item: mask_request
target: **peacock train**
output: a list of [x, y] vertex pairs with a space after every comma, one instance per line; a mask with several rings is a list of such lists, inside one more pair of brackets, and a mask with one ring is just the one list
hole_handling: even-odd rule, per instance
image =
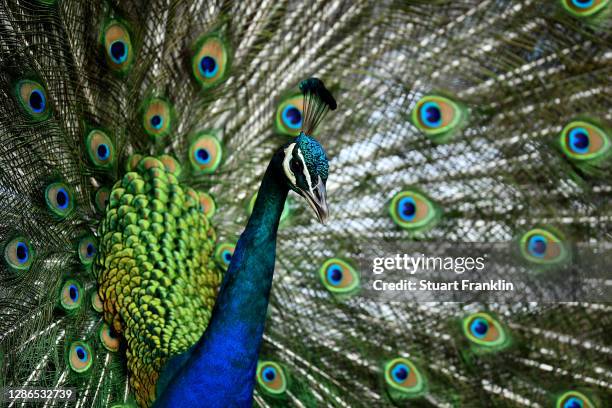
[[[609, 265], [612, 260], [612, 95], [612, 7], [610, 0], [366, 0], [250, 1], [208, 0], [0, 0], [0, 406], [81, 407], [520, 407], [599, 408], [612, 406], [612, 314]], [[508, 253], [474, 261], [491, 264], [494, 275], [504, 280], [524, 270], [531, 281], [547, 285], [506, 291], [503, 298], [388, 298], [372, 294], [371, 260], [389, 248], [406, 253], [409, 247], [453, 255], [475, 246], [511, 248]]]

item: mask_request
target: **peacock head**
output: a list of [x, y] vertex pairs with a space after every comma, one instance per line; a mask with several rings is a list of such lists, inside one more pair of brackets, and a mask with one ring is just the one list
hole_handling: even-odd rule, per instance
[[328, 176], [329, 165], [326, 155], [320, 143], [311, 137], [301, 132], [300, 135], [284, 146], [280, 150], [282, 157], [282, 168], [289, 187], [303, 197], [315, 212], [319, 221], [325, 225], [328, 215], [328, 210], [326, 198], [326, 190], [325, 186]]

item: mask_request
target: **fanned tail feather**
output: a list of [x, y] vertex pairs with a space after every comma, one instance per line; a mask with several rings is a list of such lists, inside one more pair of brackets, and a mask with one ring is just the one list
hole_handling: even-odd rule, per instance
[[[257, 406], [552, 406], [568, 392], [578, 392], [599, 407], [609, 406], [612, 388], [611, 351], [612, 314], [608, 302], [537, 303], [526, 293], [514, 293], [509, 301], [497, 303], [386, 302], [359, 294], [367, 283], [359, 274], [362, 251], [373, 243], [516, 242], [531, 232], [575, 245], [609, 246], [612, 215], [610, 177], [610, 6], [586, 16], [569, 1], [357, 2], [84, 2], [30, 0], [0, 4], [0, 386], [75, 387], [78, 399], [67, 406], [148, 405], [129, 384], [125, 339], [106, 324], [93, 261], [112, 188], [146, 156], [164, 157], [163, 166], [191, 191], [214, 228], [209, 235], [217, 250], [211, 264], [224, 266], [223, 252], [230, 253], [250, 214], [249, 206], [273, 150], [301, 131], [313, 132], [330, 156], [328, 190], [331, 221], [326, 227], [315, 223], [305, 205], [291, 195], [278, 234], [277, 263], [254, 400]], [[323, 79], [338, 101], [338, 108], [321, 123], [324, 112], [303, 95], [298, 83], [311, 76]], [[490, 352], [461, 329], [481, 318], [509, 339]], [[411, 209], [424, 205], [427, 213], [415, 222], [412, 213], [400, 213], [399, 201]], [[339, 287], [325, 278], [332, 265], [347, 278]], [[263, 379], [267, 370], [276, 374], [273, 385]], [[500, 272], [511, 266], [498, 262]], [[67, 196], [58, 201], [61, 187]], [[64, 405], [57, 400], [44, 406]]]

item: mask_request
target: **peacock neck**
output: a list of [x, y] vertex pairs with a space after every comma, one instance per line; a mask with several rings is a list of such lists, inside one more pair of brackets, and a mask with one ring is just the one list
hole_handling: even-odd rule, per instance
[[278, 163], [273, 159], [264, 175], [250, 219], [236, 246], [230, 265], [224, 277], [208, 328], [191, 352], [188, 360], [171, 381], [156, 406], [183, 406], [187, 400], [206, 407], [226, 406], [251, 407], [252, 395], [259, 350], [263, 333], [274, 269], [277, 229], [288, 191], [287, 183], [279, 175]]

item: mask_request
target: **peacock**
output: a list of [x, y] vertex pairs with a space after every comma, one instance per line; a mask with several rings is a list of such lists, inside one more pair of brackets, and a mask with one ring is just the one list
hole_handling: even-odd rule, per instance
[[[612, 406], [612, 320], [609, 296], [571, 297], [553, 303], [521, 290], [500, 301], [384, 300], [372, 294], [369, 253], [417, 245], [509, 244], [513, 259], [493, 259], [497, 273], [511, 275], [520, 267], [549, 282], [562, 270], [578, 277], [593, 259], [602, 259], [604, 274], [590, 281], [595, 288], [608, 286], [612, 215], [611, 108], [612, 7], [609, 0], [495, 0], [275, 1], [3, 0], [0, 4], [0, 380], [2, 406], [135, 407], [319, 407], [603, 407]], [[72, 398], [10, 399], [7, 389], [73, 389]]]

